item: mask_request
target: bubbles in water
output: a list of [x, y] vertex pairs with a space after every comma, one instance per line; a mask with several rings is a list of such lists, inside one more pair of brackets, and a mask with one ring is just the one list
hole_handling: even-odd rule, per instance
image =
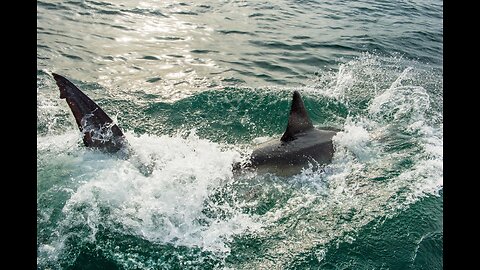
[[[437, 93], [426, 89], [433, 83], [424, 79], [439, 79], [434, 76], [422, 76], [426, 71], [413, 63], [400, 58], [384, 58], [372, 55], [365, 55], [360, 58], [341, 65], [338, 72], [326, 72], [319, 79], [318, 84], [308, 90], [317, 95], [330, 97], [338, 100], [347, 105], [350, 113], [343, 124], [343, 129], [334, 138], [335, 152], [333, 162], [320, 171], [309, 174], [308, 168], [294, 178], [298, 181], [306, 176], [311, 183], [324, 183], [316, 189], [300, 188], [301, 192], [295, 193], [285, 204], [279, 205], [264, 215], [266, 225], [262, 237], [266, 239], [282, 234], [282, 241], [266, 246], [263, 257], [275, 257], [274, 261], [261, 259], [243, 264], [243, 269], [285, 266], [291, 261], [291, 256], [308, 253], [313, 250], [322, 250], [335, 242], [350, 242], [356, 238], [355, 234], [365, 225], [380, 217], [390, 217], [401, 211], [425, 196], [437, 195], [443, 186], [443, 136], [442, 125], [437, 125], [437, 119], [431, 120], [430, 116], [442, 117], [431, 113], [432, 103], [439, 100], [430, 96]], [[320, 253], [319, 260], [323, 259]]]
[[[52, 260], [58, 249], [64, 248], [63, 241], [79, 227], [83, 227], [84, 240], [93, 243], [100, 228], [106, 228], [135, 236], [155, 244], [166, 244], [196, 248], [226, 256], [229, 251], [228, 243], [232, 241], [234, 236], [250, 230], [257, 231], [263, 226], [256, 221], [255, 215], [244, 214], [236, 205], [224, 202], [211, 204], [210, 197], [220, 188], [233, 181], [232, 164], [240, 159], [239, 153], [228, 146], [214, 143], [198, 138], [193, 131], [186, 135], [179, 135], [175, 137], [163, 136], [159, 137], [146, 134], [138, 136], [127, 131], [126, 136], [136, 156], [128, 160], [119, 159], [106, 154], [96, 153], [92, 157], [87, 150], [81, 160], [71, 160], [81, 169], [72, 172], [70, 181], [77, 182], [78, 186], [64, 204], [62, 211], [63, 219], [58, 221], [57, 230], [59, 236], [54, 242], [41, 244], [39, 250]], [[49, 139], [40, 142], [39, 152], [48, 149], [61, 155], [64, 150], [76, 143], [71, 134], [62, 143]], [[137, 166], [144, 161], [152, 165], [152, 173], [148, 175], [141, 174]], [[219, 209], [229, 214], [225, 216], [209, 215]]]
[[[236, 175], [232, 174], [232, 164], [242, 159], [238, 146], [212, 142], [197, 136], [194, 130], [167, 136], [124, 132], [135, 154], [126, 160], [84, 149], [78, 132], [69, 131], [58, 135], [45, 132], [36, 137], [41, 191], [39, 218], [40, 226], [51, 226], [53, 233], [39, 241], [39, 261], [57, 261], [70, 248], [68, 240], [76, 235], [84, 241], [100, 245], [98, 235], [105, 230], [143, 240], [151, 245], [181, 247], [209, 252], [223, 259], [240, 248], [237, 240], [252, 234], [259, 242], [258, 247], [261, 252], [258, 256], [234, 265], [239, 269], [249, 269], [285, 266], [296, 256], [314, 250], [319, 261], [323, 260], [330, 244], [353, 241], [359, 229], [376, 219], [393, 215], [425, 196], [436, 195], [443, 187], [443, 127], [433, 109], [438, 107], [438, 98], [419, 74], [425, 71], [401, 59], [367, 55], [341, 65], [338, 72], [324, 73], [316, 85], [304, 89], [310, 98], [330, 98], [346, 105], [348, 116], [342, 119], [342, 130], [334, 138], [335, 151], [333, 163], [314, 171], [314, 164], [293, 177], [283, 177], [250, 173]], [[41, 200], [50, 201], [42, 194], [52, 194], [60, 187], [70, 190], [50, 206]], [[264, 136], [252, 141], [257, 143], [272, 137]], [[138, 169], [143, 166], [148, 168], [149, 174]], [[126, 250], [111, 253], [125, 255]]]

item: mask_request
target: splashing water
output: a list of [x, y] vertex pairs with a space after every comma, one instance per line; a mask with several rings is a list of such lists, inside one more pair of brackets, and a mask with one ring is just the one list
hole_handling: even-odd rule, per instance
[[[335, 104], [340, 103], [349, 112], [328, 120], [343, 128], [334, 138], [335, 152], [333, 162], [320, 170], [307, 167], [298, 175], [286, 177], [250, 172], [234, 176], [231, 165], [245, 157], [256, 140], [262, 140], [262, 135], [248, 143], [235, 145], [213, 141], [199, 136], [196, 130], [181, 130], [172, 135], [139, 134], [133, 131], [124, 132], [136, 156], [126, 160], [82, 148], [80, 134], [71, 130], [61, 131], [47, 128], [37, 139], [38, 185], [39, 189], [37, 227], [39, 231], [38, 264], [43, 267], [61, 268], [71, 264], [92, 248], [115, 263], [131, 268], [182, 267], [208, 265], [212, 267], [243, 269], [288, 268], [303, 254], [312, 254], [320, 264], [334, 243], [353, 243], [361, 229], [375, 220], [393, 217], [426, 196], [438, 196], [443, 186], [443, 143], [442, 116], [433, 109], [439, 106], [431, 87], [438, 79], [432, 70], [401, 58], [387, 58], [367, 54], [341, 65], [338, 71], [325, 72], [313, 81], [313, 86], [300, 89], [305, 97], [307, 109], [319, 103], [325, 111], [339, 109]], [[279, 106], [269, 99], [276, 96], [281, 100], [287, 100], [291, 89], [256, 93], [262, 98], [249, 100], [252, 112], [266, 105]], [[45, 116], [63, 118], [62, 110], [46, 99], [38, 109]], [[231, 104], [234, 100], [211, 101], [235, 113], [242, 108]], [[273, 125], [263, 127], [270, 138], [281, 129]], [[138, 167], [139, 163], [150, 167], [152, 174], [143, 174]], [[245, 250], [244, 243], [254, 244], [256, 252]], [[201, 93], [191, 99], [203, 98]], [[253, 90], [242, 88], [238, 92]]]

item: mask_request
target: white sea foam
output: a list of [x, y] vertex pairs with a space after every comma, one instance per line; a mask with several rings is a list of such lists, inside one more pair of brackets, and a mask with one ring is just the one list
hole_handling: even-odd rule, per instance
[[[347, 63], [320, 88], [309, 88], [309, 94], [317, 94], [338, 100], [350, 107], [361, 101], [367, 101], [365, 111], [347, 117], [342, 130], [334, 138], [335, 153], [332, 163], [317, 171], [307, 168], [299, 174], [287, 179], [250, 174], [241, 179], [244, 191], [226, 189], [232, 193], [233, 202], [216, 202], [210, 198], [220, 189], [234, 186], [237, 180], [231, 170], [233, 163], [240, 160], [239, 151], [232, 146], [215, 143], [200, 138], [193, 132], [171, 136], [138, 135], [131, 132], [125, 133], [135, 154], [128, 161], [82, 148], [80, 134], [74, 131], [36, 138], [40, 162], [65, 163], [71, 164], [68, 183], [63, 185], [71, 191], [63, 209], [64, 220], [58, 225], [56, 240], [39, 245], [39, 257], [55, 258], [64, 247], [63, 242], [72, 227], [81, 226], [88, 228], [88, 241], [94, 241], [100, 225], [158, 244], [195, 247], [227, 257], [234, 237], [253, 231], [261, 239], [270, 239], [281, 235], [282, 241], [268, 241], [263, 255], [238, 266], [237, 269], [279, 268], [291, 261], [293, 256], [321, 247], [315, 254], [321, 261], [329, 243], [353, 241], [361, 228], [376, 219], [392, 216], [426, 196], [437, 196], [443, 187], [443, 127], [430, 119], [432, 98], [418, 77], [418, 69], [410, 66], [398, 68], [399, 59], [391, 60], [394, 70], [389, 70], [378, 57], [367, 56]], [[277, 197], [287, 199], [261, 215], [247, 214], [242, 208], [255, 208], [264, 198], [259, 192], [278, 191]], [[226, 213], [223, 215], [206, 215], [205, 209]], [[42, 220], [48, 220], [51, 211], [41, 211]], [[150, 173], [142, 173], [141, 166], [149, 168]], [[256, 139], [255, 143], [266, 141], [267, 137]]]
[[368, 106], [363, 114], [348, 116], [341, 131], [333, 138], [335, 152], [332, 164], [326, 166], [323, 171], [316, 171], [314, 178], [308, 169], [294, 177], [306, 184], [305, 176], [319, 189], [302, 189], [284, 205], [263, 215], [265, 225], [264, 236], [280, 234], [285, 236], [282, 241], [271, 245], [265, 253], [264, 257], [276, 257], [275, 261], [259, 258], [246, 263], [238, 268], [245, 269], [261, 268], [265, 269], [285, 266], [291, 259], [292, 254], [301, 254], [333, 242], [352, 242], [356, 237], [356, 233], [363, 227], [377, 218], [393, 216], [425, 196], [437, 196], [443, 187], [443, 135], [442, 126], [431, 120], [427, 115], [431, 110], [431, 98], [424, 86], [425, 82], [418, 79], [420, 71], [411, 66], [400, 68], [403, 64], [401, 59], [385, 59], [393, 66], [386, 66], [380, 57], [365, 55], [359, 59], [343, 64], [337, 73], [331, 73], [322, 78], [320, 87], [314, 89], [315, 93], [336, 99], [350, 106], [367, 101]]
[[[360, 124], [350, 123], [345, 123], [344, 130], [336, 134], [332, 140], [337, 146], [341, 146], [345, 147], [355, 155], [361, 162], [364, 162], [375, 156], [371, 152], [375, 150], [371, 145], [372, 141], [373, 141], [370, 134], [364, 125]], [[348, 122], [352, 122], [349, 119]]]
[[[228, 244], [234, 235], [251, 230], [259, 230], [262, 225], [256, 221], [255, 216], [244, 214], [234, 205], [224, 204], [208, 204], [209, 197], [219, 188], [233, 180], [232, 164], [240, 159], [239, 153], [225, 145], [218, 144], [198, 138], [193, 132], [187, 136], [171, 136], [136, 135], [127, 131], [126, 136], [135, 154], [132, 158], [125, 160], [106, 154], [85, 151], [82, 158], [74, 160], [80, 168], [71, 177], [72, 182], [78, 181], [78, 187], [66, 202], [62, 211], [65, 216], [60, 230], [67, 232], [69, 228], [82, 224], [88, 228], [90, 241], [95, 241], [95, 235], [99, 225], [109, 226], [114, 230], [118, 229], [154, 243], [179, 245], [189, 247], [197, 247], [207, 251], [224, 254], [229, 252]], [[77, 133], [68, 133], [64, 135], [38, 139], [39, 152], [47, 149], [61, 155], [62, 151], [75, 147], [77, 141], [72, 138]], [[212, 208], [218, 207], [229, 213], [228, 219], [206, 216], [204, 212], [207, 205]], [[151, 174], [145, 175], [138, 168], [139, 163], [145, 163], [153, 169]], [[52, 253], [53, 244], [42, 245], [41, 250]], [[103, 209], [109, 209], [108, 214], [102, 213]], [[57, 243], [56, 247], [63, 247]]]

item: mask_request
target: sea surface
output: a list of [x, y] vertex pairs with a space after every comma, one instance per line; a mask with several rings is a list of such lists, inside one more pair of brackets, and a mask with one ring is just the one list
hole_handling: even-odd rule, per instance
[[[443, 2], [439, 0], [359, 1], [328, 0], [216, 1], [37, 0], [37, 269], [443, 269]], [[335, 153], [332, 162], [318, 171], [312, 163], [293, 177], [247, 171], [233, 174], [232, 164], [246, 159], [257, 144], [281, 136], [285, 129], [293, 90], [299, 90], [315, 126], [342, 129], [334, 138]], [[51, 72], [61, 74], [72, 81], [107, 112], [124, 132], [135, 153], [135, 158], [127, 159], [84, 148], [81, 134], [65, 101], [61, 100]], [[150, 175], [139, 169], [138, 163], [150, 165]]]

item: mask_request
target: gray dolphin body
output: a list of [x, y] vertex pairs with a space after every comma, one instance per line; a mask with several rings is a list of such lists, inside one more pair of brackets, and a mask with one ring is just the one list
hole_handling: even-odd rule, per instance
[[306, 110], [302, 99], [298, 91], [294, 91], [289, 118], [286, 130], [280, 140], [276, 139], [266, 142], [260, 145], [252, 152], [248, 166], [261, 171], [273, 172], [283, 175], [290, 175], [298, 172], [308, 164], [317, 165], [323, 165], [331, 162], [333, 157], [334, 149], [332, 141], [333, 136], [340, 130], [330, 129], [315, 129]]
[[[249, 160], [245, 166], [234, 164], [234, 170], [241, 168], [254, 168], [261, 171], [273, 172], [283, 175], [288, 175], [296, 173], [308, 163], [320, 165], [331, 162], [334, 151], [332, 138], [339, 130], [322, 130], [314, 128], [306, 110], [302, 99], [298, 91], [294, 91], [287, 128], [280, 140], [273, 140], [260, 145], [252, 153]], [[83, 142], [86, 147], [99, 149], [105, 152], [114, 153], [120, 152], [126, 158], [131, 152], [127, 141], [121, 130], [101, 108], [72, 83], [61, 75], [52, 74], [60, 91], [60, 98], [65, 99], [71, 110], [78, 126], [83, 135]]]

